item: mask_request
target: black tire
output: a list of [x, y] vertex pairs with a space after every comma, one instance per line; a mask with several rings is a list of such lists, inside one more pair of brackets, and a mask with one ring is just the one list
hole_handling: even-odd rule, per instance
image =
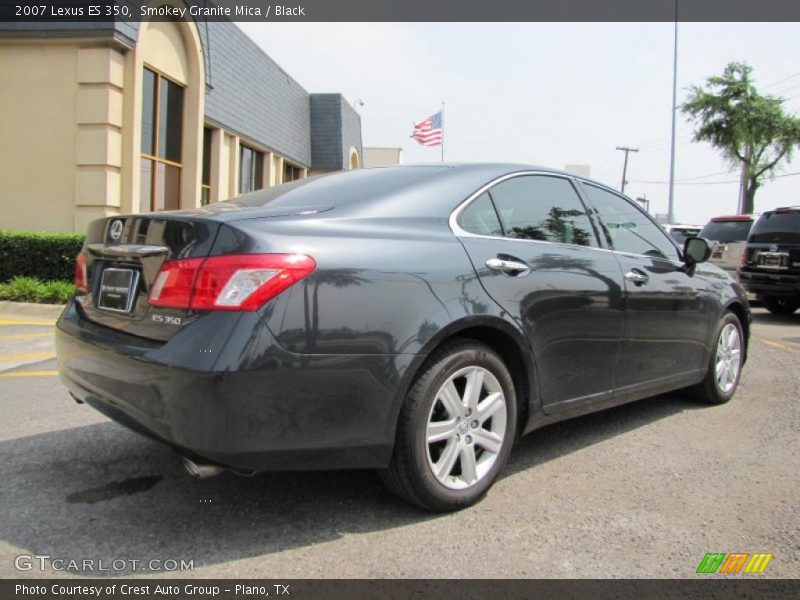
[[766, 309], [773, 314], [785, 316], [792, 315], [800, 306], [799, 300], [772, 296], [768, 296], [763, 298], [763, 303]]
[[[740, 380], [745, 357], [745, 341], [743, 329], [739, 319], [733, 312], [726, 312], [718, 324], [706, 374], [702, 382], [690, 389], [693, 396], [699, 400], [711, 404], [723, 404], [729, 401], [736, 391]], [[717, 360], [717, 350], [720, 343], [720, 336], [728, 324], [735, 326], [738, 333], [740, 344], [740, 359], [738, 368], [732, 388], [728, 390], [723, 390], [717, 380], [716, 372]]]
[[[399, 416], [395, 446], [389, 467], [379, 473], [387, 488], [401, 498], [429, 510], [439, 512], [457, 510], [472, 505], [481, 499], [494, 482], [506, 463], [515, 439], [517, 430], [517, 401], [512, 377], [503, 361], [493, 350], [478, 342], [470, 340], [455, 340], [436, 351], [425, 363], [406, 397]], [[505, 428], [499, 420], [497, 427], [505, 430], [499, 451], [487, 455], [495, 461], [476, 482], [463, 489], [451, 489], [437, 479], [429, 462], [429, 453], [436, 451], [430, 449], [425, 435], [430, 416], [443, 405], [436, 405], [439, 391], [449, 379], [463, 370], [478, 366], [493, 375], [505, 398]], [[472, 449], [479, 461], [485, 451], [476, 442]], [[467, 444], [473, 430], [462, 436], [456, 436], [461, 444]], [[460, 452], [453, 473], [460, 469]], [[486, 393], [482, 386], [482, 394]], [[474, 421], [469, 426], [474, 427]], [[456, 443], [451, 441], [441, 443]]]

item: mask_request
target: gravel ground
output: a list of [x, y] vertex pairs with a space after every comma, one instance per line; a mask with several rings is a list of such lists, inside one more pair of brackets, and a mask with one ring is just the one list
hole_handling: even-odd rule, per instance
[[[738, 394], [726, 405], [708, 408], [678, 394], [650, 399], [542, 429], [521, 440], [502, 479], [479, 505], [453, 515], [430, 515], [403, 504], [384, 491], [373, 472], [345, 472], [266, 474], [247, 479], [229, 475], [198, 482], [187, 477], [173, 452], [125, 430], [86, 407], [72, 403], [52, 372], [56, 366], [39, 338], [4, 339], [1, 351], [38, 356], [23, 367], [1, 371], [13, 362], [0, 363], [0, 477], [0, 577], [42, 577], [53, 572], [17, 571], [12, 563], [18, 554], [43, 554], [66, 559], [194, 559], [193, 577], [420, 577], [692, 577], [705, 552], [769, 552], [775, 555], [763, 577], [800, 577], [799, 510], [800, 468], [800, 315], [781, 321], [758, 311], [751, 353]], [[40, 326], [4, 325], [0, 333], [9, 336], [48, 331]], [[22, 369], [42, 374], [28, 377], [2, 377]], [[148, 576], [145, 572], [125, 570], [118, 574]], [[36, 339], [35, 353], [26, 348]]]

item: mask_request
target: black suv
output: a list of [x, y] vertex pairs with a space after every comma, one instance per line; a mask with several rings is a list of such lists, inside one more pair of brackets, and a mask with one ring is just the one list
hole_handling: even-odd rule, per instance
[[753, 226], [743, 253], [739, 271], [741, 283], [748, 291], [757, 295], [763, 302], [765, 307], [773, 314], [790, 315], [800, 307], [800, 207], [786, 207], [763, 213]]

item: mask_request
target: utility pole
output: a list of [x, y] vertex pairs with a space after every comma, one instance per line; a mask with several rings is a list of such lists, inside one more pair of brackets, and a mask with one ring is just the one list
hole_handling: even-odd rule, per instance
[[628, 157], [630, 152], [639, 152], [638, 148], [624, 147], [617, 146], [617, 150], [623, 151], [625, 154], [621, 185], [621, 191], [623, 194], [625, 190], [626, 180], [626, 176], [628, 161]]
[[678, 0], [675, 0], [674, 46], [673, 59], [673, 77], [672, 100], [671, 138], [670, 149], [670, 170], [668, 200], [668, 223], [674, 223], [674, 201], [675, 169], [676, 139], [677, 88], [677, 72], [678, 50]]

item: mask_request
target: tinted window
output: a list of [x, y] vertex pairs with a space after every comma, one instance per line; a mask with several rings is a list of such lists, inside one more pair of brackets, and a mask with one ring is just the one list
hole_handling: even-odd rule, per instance
[[759, 218], [753, 228], [751, 234], [750, 241], [756, 243], [786, 243], [795, 244], [800, 243], [800, 211], [789, 211], [785, 212], [780, 212], [766, 213]]
[[752, 221], [748, 220], [743, 221], [739, 220], [733, 221], [711, 221], [706, 224], [699, 235], [709, 240], [720, 242], [740, 242], [746, 240], [750, 231], [752, 225]]
[[302, 168], [285, 161], [284, 163], [283, 182], [286, 183], [300, 179], [302, 176]]
[[244, 145], [240, 145], [240, 194], [248, 193], [263, 188], [263, 162], [264, 154]]
[[603, 221], [604, 232], [613, 248], [618, 251], [649, 256], [663, 257], [673, 260], [679, 260], [678, 251], [668, 236], [637, 207], [630, 201], [621, 196], [592, 185], [585, 184], [584, 187], [592, 203]]
[[544, 176], [523, 176], [504, 181], [491, 188], [490, 193], [499, 214], [504, 231], [508, 237], [591, 246], [597, 246], [597, 240], [585, 208], [571, 183], [567, 179]]
[[142, 116], [141, 137], [141, 152], [152, 155], [155, 155], [155, 107], [157, 76], [154, 72], [148, 69], [144, 69], [143, 74]]
[[468, 232], [480, 235], [493, 236], [502, 236], [503, 232], [495, 210], [488, 193], [483, 193], [466, 208], [460, 215], [458, 221], [461, 228]]
[[177, 162], [181, 162], [182, 112], [183, 90], [180, 86], [162, 77], [160, 81], [161, 85], [159, 101], [159, 107], [158, 156]]

